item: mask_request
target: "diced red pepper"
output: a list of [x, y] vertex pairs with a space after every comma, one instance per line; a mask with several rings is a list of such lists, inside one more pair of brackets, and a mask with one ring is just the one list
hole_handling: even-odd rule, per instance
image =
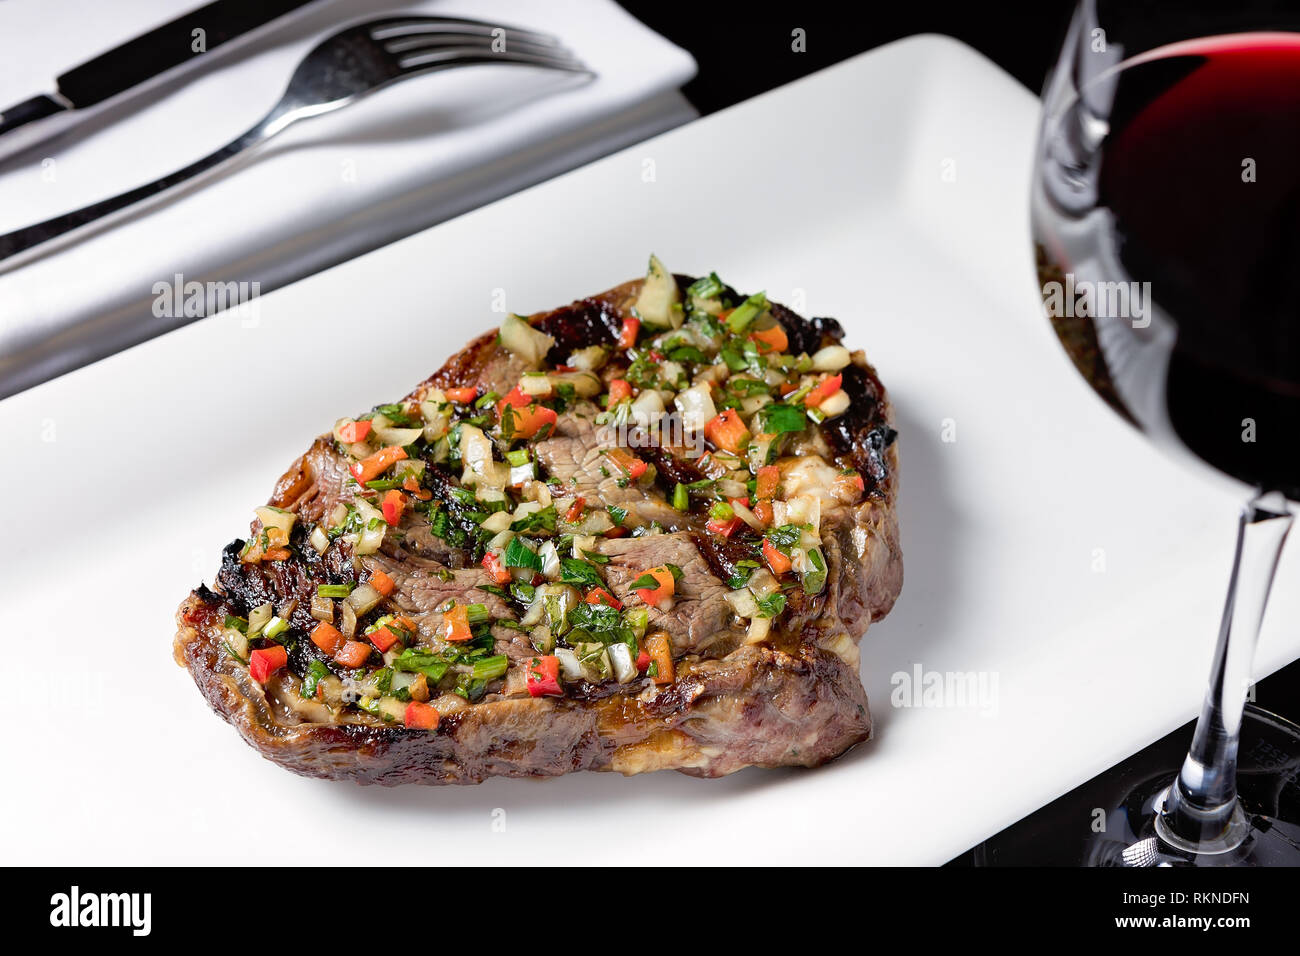
[[594, 605], [606, 605], [612, 607], [617, 610], [622, 610], [623, 604], [607, 590], [601, 587], [596, 587], [586, 596], [586, 603]]
[[278, 561], [290, 559], [292, 553], [289, 549], [281, 547], [269, 549], [263, 553], [262, 560], [267, 561]]
[[454, 402], [462, 404], [468, 404], [474, 402], [477, 397], [477, 388], [472, 386], [456, 387], [444, 389], [444, 393], [447, 398]]
[[729, 538], [744, 525], [744, 521], [738, 517], [734, 516], [729, 519], [710, 519], [706, 525], [706, 530]]
[[629, 382], [623, 379], [612, 379], [609, 384], [609, 406], [612, 407], [620, 402], [630, 399], [632, 394], [632, 388]]
[[670, 639], [665, 632], [660, 631], [649, 635], [645, 641], [645, 650], [656, 665], [656, 672], [653, 678], [655, 684], [659, 685], [672, 683], [675, 678]]
[[473, 636], [467, 617], [467, 607], [463, 605], [457, 605], [445, 613], [441, 634], [444, 640], [451, 642], [462, 642], [471, 640]]
[[751, 434], [734, 408], [726, 409], [705, 425], [705, 436], [717, 446], [733, 453], [741, 453], [750, 440]]
[[361, 667], [369, 658], [372, 648], [369, 644], [348, 639], [334, 655], [334, 660], [341, 665], [348, 667]]
[[616, 526], [605, 532], [605, 537], [613, 539], [624, 537], [628, 534], [628, 529], [622, 526]]
[[655, 607], [665, 599], [671, 597], [675, 592], [675, 579], [667, 567], [660, 566], [649, 570], [644, 573], [650, 576], [659, 584], [656, 588], [643, 588], [634, 591], [645, 603]]
[[325, 654], [333, 656], [344, 642], [343, 635], [331, 624], [327, 622], [320, 622], [311, 632], [311, 640]]
[[388, 597], [394, 590], [396, 585], [393, 579], [385, 572], [381, 570], [376, 570], [372, 575], [369, 582], [383, 597]]
[[759, 468], [757, 473], [756, 490], [756, 498], [761, 499], [771, 499], [775, 497], [779, 488], [780, 474], [778, 466], [774, 465], [767, 465]]
[[635, 480], [644, 475], [647, 469], [647, 464], [621, 447], [610, 448], [606, 456], [621, 471], [630, 479]]
[[399, 637], [386, 624], [384, 626], [366, 635], [372, 644], [381, 652], [385, 652], [399, 641]]
[[535, 400], [523, 391], [517, 384], [506, 396], [497, 402], [498, 415], [503, 415], [506, 407], [525, 408]]
[[357, 482], [362, 485], [374, 479], [398, 461], [408, 458], [406, 451], [401, 446], [388, 446], [352, 465], [350, 470]]
[[407, 706], [404, 713], [404, 726], [410, 729], [427, 730], [433, 730], [438, 727], [440, 720], [440, 714], [438, 710], [429, 704], [416, 701], [411, 701]]
[[635, 347], [641, 323], [637, 317], [633, 316], [628, 316], [624, 320], [620, 335], [617, 344], [619, 349], [629, 349]]
[[338, 433], [341, 440], [347, 443], [353, 443], [364, 441], [372, 431], [372, 422], [367, 420], [346, 423], [339, 428]]
[[559, 680], [559, 661], [554, 655], [531, 658], [526, 667], [526, 687], [532, 697], [549, 696], [563, 696], [564, 692]]
[[582, 519], [586, 504], [584, 496], [577, 496], [565, 513], [565, 520], [567, 523], [574, 524], [578, 523]]
[[638, 672], [642, 672], [646, 671], [650, 664], [652, 659], [646, 650], [640, 649], [635, 662], [635, 666]]
[[750, 339], [756, 342], [761, 353], [767, 353], [771, 352], [784, 353], [789, 347], [788, 337], [784, 329], [778, 324], [764, 331], [757, 331], [750, 333]]
[[790, 558], [764, 538], [762, 546], [762, 553], [773, 573], [779, 575], [791, 570], [792, 564]]
[[260, 683], [265, 683], [269, 676], [287, 665], [287, 650], [282, 646], [275, 645], [268, 647], [251, 651], [249, 666], [250, 675]]
[[517, 385], [509, 394], [498, 403], [498, 411], [503, 424], [508, 413], [511, 417], [511, 436], [518, 438], [532, 438], [549, 426], [553, 428], [558, 417], [554, 410], [538, 404], [533, 397], [523, 393]]
[[819, 406], [828, 398], [841, 389], [843, 374], [836, 374], [827, 378], [809, 392], [803, 401], [806, 407], [814, 408]]
[[405, 500], [401, 492], [395, 489], [391, 489], [383, 496], [381, 507], [385, 520], [390, 526], [396, 526], [400, 521], [405, 508]]
[[499, 554], [490, 551], [484, 554], [481, 564], [496, 584], [503, 585], [510, 583], [512, 576], [509, 570], [505, 568]]

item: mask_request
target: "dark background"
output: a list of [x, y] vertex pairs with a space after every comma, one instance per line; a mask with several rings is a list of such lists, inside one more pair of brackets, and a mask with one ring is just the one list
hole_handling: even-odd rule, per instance
[[[814, 2], [745, 5], [694, 0], [620, 0], [621, 5], [644, 23], [695, 55], [700, 73], [683, 91], [700, 112], [708, 114], [890, 41], [918, 33], [944, 33], [975, 47], [1037, 94], [1053, 61], [1075, 3], [1071, 0], [1040, 0], [1030, 3], [931, 2], [927, 0], [865, 4]], [[808, 49], [802, 54], [791, 53], [791, 30], [805, 29]]]

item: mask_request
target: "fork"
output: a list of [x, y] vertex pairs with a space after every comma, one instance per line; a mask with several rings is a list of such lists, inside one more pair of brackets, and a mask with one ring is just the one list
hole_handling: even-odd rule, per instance
[[177, 171], [113, 197], [0, 236], [0, 261], [172, 190], [186, 182], [216, 170], [244, 152], [254, 149], [297, 121], [335, 111], [375, 91], [412, 76], [475, 65], [508, 64], [595, 75], [550, 35], [481, 21], [452, 17], [386, 17], [358, 24], [334, 34], [313, 48], [296, 68], [282, 97], [267, 115], [245, 133], [209, 155]]

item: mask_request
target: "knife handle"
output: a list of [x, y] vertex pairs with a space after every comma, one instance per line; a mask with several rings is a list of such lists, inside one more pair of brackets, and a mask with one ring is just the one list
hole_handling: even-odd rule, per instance
[[66, 106], [46, 95], [39, 95], [16, 105], [4, 111], [0, 116], [0, 136], [25, 124], [68, 110]]

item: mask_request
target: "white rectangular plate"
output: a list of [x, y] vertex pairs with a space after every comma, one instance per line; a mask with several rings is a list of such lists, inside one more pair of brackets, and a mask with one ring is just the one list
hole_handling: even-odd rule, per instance
[[[10, 862], [348, 864], [352, 837], [422, 862], [778, 862], [941, 863], [1178, 725], [1196, 712], [1229, 563], [1236, 499], [1168, 464], [1096, 399], [1071, 369], [1040, 312], [1026, 219], [1035, 98], [970, 50], [944, 37], [917, 37], [871, 53], [265, 296], [257, 316], [217, 315], [0, 404], [6, 537], [0, 608], [7, 688], [0, 700], [10, 778], [0, 792], [0, 838]], [[862, 672], [877, 721], [877, 739], [818, 771], [746, 771], [723, 780], [578, 774], [546, 782], [495, 780], [474, 788], [366, 788], [299, 778], [256, 756], [207, 706], [170, 654], [175, 606], [200, 579], [211, 580], [221, 546], [242, 532], [279, 472], [337, 417], [403, 393], [477, 333], [499, 322], [493, 299], [521, 313], [556, 306], [638, 274], [652, 249], [675, 271], [708, 271], [816, 315], [836, 315], [877, 366], [898, 408], [906, 585], [896, 610], [863, 638]], [[996, 693], [970, 706], [895, 707], [895, 674], [977, 672]], [[1300, 654], [1295, 561], [1285, 560], [1260, 649], [1261, 675]]]

